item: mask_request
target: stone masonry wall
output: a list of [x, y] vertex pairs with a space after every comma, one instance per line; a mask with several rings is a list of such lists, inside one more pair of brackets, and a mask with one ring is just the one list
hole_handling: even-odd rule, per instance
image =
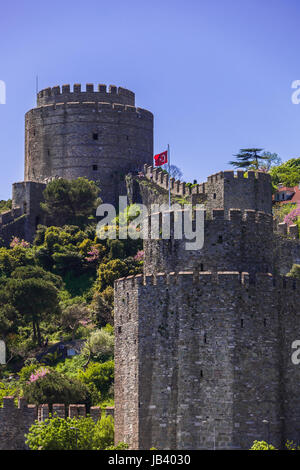
[[[0, 246], [10, 247], [9, 246], [11, 242], [14, 237], [17, 237], [21, 239], [26, 239], [26, 232], [25, 228], [27, 224], [26, 218], [27, 219], [26, 215], [22, 215], [17, 218], [10, 221], [9, 223], [3, 224], [0, 223]], [[0, 218], [1, 221], [1, 215]]]
[[[159, 449], [249, 448], [254, 439], [266, 439], [266, 426], [261, 422], [265, 419], [270, 419], [270, 442], [279, 447], [287, 438], [298, 440], [297, 422], [300, 410], [300, 368], [291, 363], [291, 344], [299, 335], [300, 326], [299, 287], [297, 282], [288, 278], [275, 278], [267, 274], [257, 274], [254, 280], [246, 274], [224, 272], [216, 273], [185, 273], [129, 278], [117, 281], [115, 287], [115, 316], [116, 338], [116, 376], [120, 375], [124, 378], [116, 387], [115, 393], [116, 409], [116, 422], [123, 422], [123, 427], [116, 431], [117, 440], [126, 440], [132, 448], [147, 449], [153, 446]], [[128, 372], [127, 350], [136, 340], [138, 350], [135, 354], [135, 362], [138, 361], [136, 376]], [[138, 433], [123, 432], [130, 426], [135, 426], [138, 421], [139, 425]], [[127, 410], [133, 410], [131, 416]]]
[[2, 214], [0, 214], [0, 238], [5, 247], [9, 245], [13, 237], [17, 237], [32, 242], [34, 238], [35, 232], [38, 225], [43, 223], [44, 218], [40, 204], [44, 199], [43, 194], [46, 185], [42, 183], [32, 182], [22, 182], [18, 183], [14, 183], [12, 190], [12, 210]]
[[[268, 213], [272, 213], [272, 198], [271, 179], [270, 175], [264, 172], [247, 171], [247, 177], [244, 177], [244, 171], [224, 171], [208, 177], [207, 182], [191, 186], [184, 182], [170, 178], [171, 193], [178, 196], [187, 197], [194, 195], [200, 195], [205, 196], [205, 206], [208, 211], [215, 209], [224, 209], [226, 215], [231, 208], [237, 208], [242, 210], [249, 209]], [[169, 189], [168, 175], [164, 173], [160, 167], [154, 168], [150, 165], [144, 164], [144, 171], [145, 177], [164, 189]]]
[[[37, 406], [35, 405], [28, 405], [23, 398], [19, 398], [18, 403], [18, 407], [15, 406], [13, 397], [3, 397], [3, 408], [0, 407], [0, 450], [24, 450], [29, 448], [26, 446], [24, 434], [28, 433], [30, 427], [36, 420], [43, 421], [49, 417], [49, 406], [46, 404]], [[71, 418], [77, 417], [78, 418], [87, 416], [85, 405], [69, 405], [68, 412], [64, 404], [53, 404], [51, 411], [53, 416], [57, 416], [65, 419], [67, 415]], [[99, 407], [91, 407], [89, 413], [94, 421], [100, 420], [103, 412], [107, 415], [111, 415], [114, 417], [114, 408], [107, 408], [103, 410]]]
[[106, 84], [99, 84], [95, 91], [93, 84], [86, 84], [86, 90], [82, 90], [81, 84], [74, 84], [72, 91], [70, 85], [63, 85], [62, 87], [56, 86], [51, 88], [49, 87], [39, 92], [37, 96], [37, 105], [42, 106], [55, 103], [70, 102], [80, 102], [84, 101], [86, 102], [93, 101], [115, 103], [122, 103], [120, 104], [135, 106], [135, 94], [130, 90], [112, 85], [109, 86], [108, 91]]
[[[200, 249], [186, 249], [186, 242], [192, 242], [186, 238], [175, 240], [174, 235], [174, 217], [179, 218], [184, 212], [180, 211], [172, 212], [165, 212], [163, 217], [158, 217], [158, 214], [153, 214], [148, 220], [148, 239], [144, 240], [145, 260], [144, 268], [146, 274], [152, 274], [156, 272], [165, 272], [194, 270], [203, 271], [229, 271], [270, 272], [274, 272], [273, 245], [273, 221], [271, 215], [251, 210], [242, 211], [232, 208], [224, 218], [224, 210], [213, 209], [209, 218], [207, 212], [204, 227], [204, 246]], [[169, 216], [171, 228], [171, 238], [162, 241], [164, 221]], [[158, 227], [157, 231], [159, 240], [152, 238], [154, 228], [156, 223]], [[193, 219], [193, 231], [195, 231], [195, 223]]]
[[117, 198], [121, 194], [126, 194], [125, 175], [130, 171], [142, 170], [144, 163], [151, 163], [153, 156], [153, 116], [151, 112], [134, 106], [134, 93], [121, 88], [111, 87], [109, 93], [103, 90], [94, 92], [92, 86], [87, 85], [87, 91], [83, 92], [77, 87], [72, 94], [65, 85], [60, 93], [60, 87], [55, 87], [50, 91], [45, 90], [38, 95], [38, 107], [31, 110], [25, 116], [25, 181], [37, 181], [42, 182], [47, 178], [58, 176], [68, 179], [83, 177], [96, 181], [100, 181], [102, 199], [106, 202], [115, 203]]

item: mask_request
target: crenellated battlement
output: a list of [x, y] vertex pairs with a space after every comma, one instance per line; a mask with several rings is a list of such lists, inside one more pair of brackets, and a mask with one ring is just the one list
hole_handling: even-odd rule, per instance
[[0, 409], [0, 428], [1, 426], [1, 415], [9, 413], [24, 411], [32, 416], [39, 421], [43, 421], [49, 417], [51, 409], [51, 415], [63, 418], [70, 417], [70, 418], [79, 417], [85, 417], [89, 414], [94, 419], [100, 419], [103, 412], [106, 416], [110, 415], [114, 416], [113, 407], [102, 408], [98, 406], [91, 406], [87, 414], [87, 407], [83, 404], [70, 404], [68, 407], [64, 404], [51, 404], [53, 405], [43, 404], [39, 405], [27, 404], [26, 398], [20, 397], [18, 399], [18, 405], [15, 404], [15, 397], [11, 396], [3, 397], [3, 405]]
[[273, 219], [272, 215], [261, 211], [234, 209], [229, 209], [228, 213], [224, 213], [224, 209], [213, 209], [210, 213], [203, 209], [198, 209], [192, 208], [192, 210], [185, 209], [160, 212], [155, 212], [148, 216], [145, 222], [145, 240], [156, 240], [161, 239], [165, 240], [174, 239], [185, 239], [185, 229], [189, 224], [193, 232], [200, 230], [202, 221], [204, 221], [204, 226], [206, 233], [206, 238], [210, 238], [210, 232], [217, 231], [219, 236], [239, 227], [255, 233], [263, 230], [268, 232], [271, 237], [273, 226]]
[[[210, 449], [214, 446], [219, 449], [250, 449], [254, 438], [264, 440], [265, 430], [261, 425], [261, 416], [272, 416], [269, 441], [278, 445], [288, 439], [297, 439], [298, 414], [300, 403], [298, 398], [300, 370], [291, 359], [299, 328], [300, 280], [267, 272], [223, 269], [209, 270], [189, 269], [187, 257], [182, 256], [183, 270], [158, 270], [151, 275], [129, 277], [115, 282], [115, 355], [116, 373], [115, 394], [116, 420], [116, 441], [127, 441], [132, 449], [148, 449], [153, 443], [159, 449]], [[222, 263], [223, 259], [215, 244], [212, 254]], [[240, 249], [236, 245], [237, 257]], [[285, 429], [281, 429], [284, 418]], [[178, 422], [176, 429], [171, 425]]]
[[287, 236], [294, 239], [299, 239], [299, 231], [298, 226], [297, 224], [293, 224], [289, 225], [287, 223], [283, 222], [279, 223], [278, 223], [275, 228], [278, 233], [283, 236]]
[[115, 285], [116, 292], [118, 296], [131, 291], [144, 287], [156, 286], [158, 288], [162, 287], [175, 286], [179, 287], [184, 284], [196, 285], [215, 284], [222, 285], [228, 283], [244, 286], [247, 289], [249, 285], [272, 289], [275, 288], [299, 292], [300, 284], [300, 280], [285, 276], [276, 276], [269, 273], [256, 273], [252, 276], [249, 272], [225, 271], [212, 272], [210, 271], [205, 272], [193, 271], [181, 271], [175, 272], [158, 273], [151, 275], [140, 275], [130, 276], [116, 280]]
[[[203, 195], [206, 200], [206, 206], [210, 209], [223, 205], [226, 211], [236, 203], [236, 207], [243, 209], [249, 209], [262, 210], [271, 214], [271, 178], [269, 174], [261, 171], [249, 171], [246, 173], [240, 170], [237, 171], [222, 171], [207, 177], [207, 181], [202, 183], [192, 185], [181, 181], [170, 178], [170, 190], [172, 195], [183, 197], [199, 194]], [[146, 178], [166, 190], [169, 190], [169, 179], [167, 174], [159, 167], [155, 168], [152, 165], [144, 164], [144, 174]]]
[[153, 113], [135, 105], [135, 94], [126, 88], [89, 83], [84, 87], [80, 84], [57, 86], [41, 90], [37, 97], [37, 106], [26, 113], [25, 120], [25, 181], [45, 182], [54, 177], [59, 177], [71, 180], [82, 177], [101, 183], [101, 197], [103, 202], [117, 204], [118, 194], [126, 194], [126, 184], [123, 176], [133, 170], [142, 169], [144, 163], [152, 163], [153, 153]]
[[37, 95], [37, 106], [44, 106], [48, 104], [60, 102], [70, 102], [95, 101], [102, 102], [119, 103], [134, 106], [135, 104], [135, 94], [131, 91], [122, 87], [118, 87], [114, 85], [110, 85], [107, 89], [107, 85], [99, 84], [95, 90], [94, 85], [90, 83], [86, 85], [85, 90], [83, 90], [81, 84], [74, 84], [72, 90], [70, 85], [68, 84], [60, 86], [49, 87], [40, 91]]
[[76, 115], [77, 114], [83, 114], [92, 112], [101, 113], [112, 112], [121, 114], [126, 112], [128, 117], [128, 113], [134, 114], [138, 118], [142, 118], [149, 119], [152, 123], [153, 119], [153, 114], [149, 111], [145, 109], [127, 104], [117, 103], [119, 102], [97, 101], [92, 100], [88, 101], [70, 101], [58, 102], [42, 105], [32, 109], [25, 114], [31, 118], [47, 117], [48, 114], [53, 112], [57, 116], [63, 116], [67, 113]]
[[[185, 182], [181, 182], [180, 180], [175, 180], [174, 178], [170, 178], [171, 192], [174, 196], [181, 196], [185, 197], [194, 194], [205, 194], [205, 183], [201, 184], [189, 185]], [[165, 190], [169, 190], [169, 179], [167, 174], [159, 167], [155, 169], [152, 165], [144, 164], [144, 174], [147, 179], [153, 182]]]
[[197, 213], [204, 212], [205, 220], [229, 220], [233, 221], [237, 220], [242, 221], [247, 221], [253, 223], [268, 223], [273, 224], [273, 216], [269, 214], [262, 211], [257, 211], [250, 209], [242, 210], [240, 209], [230, 208], [227, 215], [224, 211], [224, 209], [213, 209], [210, 214], [204, 209], [197, 209], [193, 207], [192, 210], [183, 208], [184, 209], [172, 210], [167, 210], [163, 212], [155, 212], [148, 216], [149, 225], [151, 222], [151, 218], [153, 221], [154, 218], [158, 220], [162, 223], [163, 217], [170, 217], [172, 222], [174, 222], [174, 219], [183, 217], [186, 214], [192, 214], [192, 221], [197, 217]]
[[25, 440], [24, 436], [28, 431], [30, 427], [35, 421], [42, 422], [49, 418], [51, 411], [51, 416], [65, 419], [66, 417], [76, 418], [86, 417], [88, 414], [96, 422], [102, 418], [103, 414], [106, 416], [110, 415], [114, 418], [114, 407], [108, 407], [103, 409], [97, 406], [92, 407], [88, 410], [84, 404], [70, 404], [68, 407], [63, 404], [56, 404], [50, 405], [46, 404], [36, 405], [28, 404], [24, 398], [18, 398], [18, 406], [15, 405], [15, 398], [11, 396], [3, 397], [3, 405], [0, 409], [0, 450], [21, 449], [26, 449]]
[[273, 238], [273, 218], [271, 214], [253, 210], [229, 209], [228, 214], [222, 209], [214, 209], [210, 212], [200, 209], [188, 210], [168, 211], [154, 213], [147, 217], [143, 225], [144, 249], [144, 268], [145, 274], [154, 274], [160, 272], [185, 271], [194, 270], [215, 272], [222, 271], [232, 271], [257, 273], [262, 272], [275, 272], [274, 265], [274, 258], [272, 242]]
[[22, 215], [22, 210], [20, 207], [16, 207], [8, 211], [1, 214], [0, 215], [0, 226], [8, 224], [14, 221], [14, 220]]

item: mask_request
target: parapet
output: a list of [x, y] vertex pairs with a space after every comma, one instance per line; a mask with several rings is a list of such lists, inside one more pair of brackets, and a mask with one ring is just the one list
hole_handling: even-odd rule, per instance
[[[171, 193], [175, 196], [181, 196], [183, 197], [190, 196], [193, 194], [205, 194], [205, 183], [201, 184], [197, 184], [191, 185], [191, 184], [170, 178]], [[168, 176], [160, 167], [156, 168], [152, 168], [154, 166], [145, 164], [144, 167], [144, 176], [149, 180], [153, 182], [165, 190], [169, 190], [169, 180]]]
[[[81, 404], [69, 405], [68, 411], [64, 404], [54, 404], [50, 406], [46, 404], [40, 405], [28, 405], [23, 397], [18, 399], [18, 406], [15, 406], [15, 398], [11, 396], [3, 397], [3, 405], [0, 409], [0, 450], [24, 450], [28, 448], [25, 442], [25, 436], [28, 432], [31, 426], [36, 422], [42, 422], [49, 418], [50, 414], [49, 410], [51, 410], [51, 416], [56, 416], [65, 419], [67, 416], [71, 418], [79, 418], [87, 416], [87, 410], [85, 405]], [[88, 413], [95, 422], [101, 420], [103, 414], [114, 416], [114, 408], [101, 409], [100, 407], [91, 407]]]
[[68, 101], [51, 102], [48, 104], [39, 104], [39, 106], [30, 110], [26, 113], [26, 119], [38, 117], [39, 118], [45, 118], [53, 112], [57, 117], [65, 115], [67, 113], [74, 115], [78, 114], [103, 113], [111, 112], [116, 113], [120, 113], [121, 117], [125, 112], [127, 117], [131, 115], [135, 118], [144, 118], [153, 121], [153, 114], [147, 110], [130, 104], [108, 101], [107, 96], [100, 96], [95, 92], [88, 102], [87, 96], [84, 96], [82, 101], [78, 100], [74, 101], [66, 100]]
[[20, 207], [16, 207], [8, 211], [1, 214], [0, 215], [0, 226], [8, 224], [14, 221], [14, 220], [22, 215], [22, 211]]
[[68, 85], [56, 86], [39, 91], [37, 95], [37, 105], [38, 107], [56, 103], [77, 102], [89, 101], [94, 102], [99, 102], [118, 103], [133, 106], [135, 105], [135, 94], [131, 91], [122, 87], [117, 87], [114, 85], [110, 85], [107, 90], [107, 85], [99, 84], [96, 90], [94, 88], [94, 84], [86, 84], [85, 90], [82, 90], [81, 84], [73, 84], [73, 90], [71, 90], [71, 86], [67, 84]]
[[281, 289], [299, 292], [300, 284], [300, 280], [295, 278], [284, 276], [275, 276], [270, 273], [257, 273], [251, 276], [248, 272], [226, 271], [211, 272], [211, 271], [204, 272], [194, 271], [182, 271], [178, 272], [174, 272], [160, 273], [148, 275], [139, 275], [122, 278], [115, 281], [115, 290], [120, 296], [124, 292], [129, 292], [129, 296], [135, 289], [145, 288], [153, 286], [167, 288], [173, 286], [179, 286], [188, 284], [191, 286], [196, 284], [197, 286], [209, 284], [225, 285], [229, 284], [238, 286], [239, 285], [247, 288], [251, 285], [264, 289]]
[[35, 420], [44, 421], [49, 417], [51, 409], [51, 415], [63, 418], [69, 417], [72, 418], [76, 417], [79, 418], [89, 415], [96, 421], [101, 419], [102, 414], [114, 416], [114, 408], [112, 407], [102, 408], [98, 406], [91, 407], [88, 414], [86, 405], [82, 404], [70, 404], [68, 407], [63, 404], [54, 404], [51, 406], [47, 404], [35, 405], [28, 404], [24, 398], [18, 398], [18, 406], [15, 405], [15, 398], [11, 396], [3, 397], [3, 408], [0, 407], [0, 426], [4, 418], [7, 422], [7, 417], [14, 413], [18, 413], [21, 419], [22, 413], [25, 418], [31, 417], [33, 423]]
[[[211, 224], [213, 228], [216, 226], [215, 222], [218, 221], [218, 229], [219, 231], [223, 220], [224, 224], [224, 231], [228, 229], [229, 224], [233, 224], [243, 226], [251, 230], [261, 227], [269, 232], [273, 231], [273, 219], [272, 215], [261, 211], [234, 209], [230, 209], [226, 214], [223, 209], [214, 209], [209, 213], [205, 210], [192, 208], [192, 210], [185, 209], [177, 210], [168, 210], [161, 212], [155, 212], [146, 217], [144, 232], [144, 239], [161, 239], [168, 240], [173, 238], [178, 239], [183, 238], [185, 227], [187, 222], [185, 217], [191, 217], [190, 221], [191, 223], [190, 227], [194, 233], [196, 229], [201, 224], [201, 220], [205, 220], [205, 228]], [[201, 214], [203, 219], [199, 218]]]
[[[181, 196], [185, 197], [194, 194], [208, 194], [211, 190], [211, 185], [217, 183], [233, 185], [235, 182], [242, 183], [243, 187], [256, 182], [269, 185], [271, 184], [271, 178], [269, 174], [261, 171], [250, 171], [246, 172], [239, 170], [237, 172], [231, 171], [222, 171], [207, 177], [207, 182], [197, 184], [193, 184], [184, 182], [170, 178], [171, 193], [176, 196]], [[155, 168], [151, 165], [144, 164], [144, 174], [146, 178], [152, 181], [167, 191], [169, 188], [169, 181], [168, 176], [160, 167]]]
[[[258, 181], [266, 182], [270, 183], [271, 181], [271, 176], [270, 174], [263, 171], [258, 171], [250, 170], [247, 172], [242, 171], [244, 170], [237, 170], [236, 172], [232, 170], [227, 170], [222, 172], [222, 177], [228, 182], [233, 182], [238, 180], [240, 181], [244, 181], [244, 182], [257, 180]], [[208, 180], [213, 178], [213, 177], [218, 175], [213, 175], [208, 178]], [[220, 175], [220, 173], [217, 174]]]
[[300, 280], [285, 276], [275, 276], [270, 273], [257, 273], [251, 276], [248, 272], [228, 271], [220, 271], [216, 272], [206, 271], [201, 272], [197, 271], [178, 271], [180, 272], [161, 273], [146, 275], [139, 274], [135, 276], [129, 276], [115, 281], [115, 288], [118, 293], [131, 291], [136, 288], [155, 286], [179, 286], [187, 283], [191, 285], [210, 284], [217, 284], [221, 285], [230, 283], [243, 286], [247, 288], [252, 285], [272, 288], [276, 286], [277, 289], [286, 289], [299, 292]]
[[114, 416], [114, 407], [101, 408], [98, 406], [91, 406], [89, 414], [87, 411], [86, 405], [81, 405], [79, 404], [66, 406], [63, 404], [57, 403], [50, 406], [46, 404], [40, 405], [28, 405], [24, 398], [18, 398], [18, 406], [15, 405], [15, 398], [10, 396], [3, 398], [3, 404], [2, 409], [0, 406], [0, 411], [6, 415], [17, 410], [22, 411], [29, 412], [33, 417], [39, 421], [44, 421], [48, 418], [50, 413], [49, 411], [52, 407], [52, 416], [57, 416], [61, 418], [66, 418], [67, 416], [71, 418], [77, 417], [75, 418], [86, 417], [88, 413], [95, 421], [101, 418], [103, 412], [107, 416], [109, 415]]
[[291, 238], [295, 239], [299, 239], [299, 231], [298, 226], [297, 224], [293, 224], [289, 225], [287, 223], [283, 222], [282, 223], [278, 223], [276, 228], [278, 233], [281, 235], [285, 236], [289, 236]]

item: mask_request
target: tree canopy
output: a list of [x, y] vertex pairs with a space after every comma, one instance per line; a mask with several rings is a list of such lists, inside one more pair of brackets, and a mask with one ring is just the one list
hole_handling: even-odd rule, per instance
[[300, 183], [300, 158], [292, 158], [278, 166], [275, 166], [270, 169], [270, 172], [272, 179], [273, 186], [276, 188], [278, 184], [282, 184], [288, 187], [294, 187]]
[[100, 190], [96, 183], [85, 178], [80, 177], [74, 180], [57, 179], [50, 182], [47, 186], [43, 193], [45, 202], [40, 205], [47, 215], [50, 223], [52, 222], [59, 226], [66, 224], [70, 224], [82, 226], [90, 218], [95, 216], [97, 206], [100, 204], [101, 200], [99, 197]]
[[243, 169], [247, 170], [252, 169], [258, 170], [260, 168], [261, 162], [266, 161], [271, 157], [262, 153], [264, 149], [256, 148], [248, 148], [246, 149], [240, 149], [239, 153], [235, 155], [236, 160], [230, 161], [229, 164], [237, 168]]

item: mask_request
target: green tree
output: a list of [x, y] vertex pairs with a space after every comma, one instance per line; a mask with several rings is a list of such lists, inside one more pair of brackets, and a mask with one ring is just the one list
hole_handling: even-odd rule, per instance
[[102, 450], [113, 447], [114, 437], [114, 424], [112, 416], [103, 417], [95, 423], [91, 417], [81, 418], [69, 418], [65, 419], [57, 417], [51, 417], [43, 422], [36, 422], [30, 428], [25, 440], [31, 450]]
[[114, 362], [113, 360], [102, 363], [90, 363], [85, 371], [80, 371], [78, 377], [82, 382], [88, 385], [93, 384], [101, 394], [104, 398], [108, 397], [114, 378]]
[[282, 160], [281, 159], [277, 153], [273, 153], [265, 151], [262, 155], [267, 158], [264, 162], [260, 164], [260, 169], [262, 169], [268, 171], [272, 168], [276, 166], [278, 166], [282, 164]]
[[272, 167], [270, 170], [273, 186], [276, 190], [279, 184], [283, 184], [285, 186], [290, 187], [294, 187], [300, 183], [300, 158], [292, 158], [278, 166]]
[[14, 270], [19, 267], [24, 266], [34, 265], [34, 256], [33, 252], [31, 248], [25, 247], [17, 245], [12, 248], [3, 248], [5, 247], [0, 248], [0, 275], [8, 276], [9, 277]]
[[[86, 355], [95, 360], [100, 361], [106, 361], [113, 358], [114, 348], [114, 336], [112, 332], [108, 332], [106, 328], [102, 328], [97, 330], [93, 331], [87, 340], [83, 349], [82, 354]], [[113, 363], [109, 366], [113, 367]]]
[[271, 444], [266, 443], [268, 442], [263, 441], [259, 441], [255, 440], [253, 443], [252, 448], [251, 446], [250, 450], [278, 450]]
[[[11, 305], [7, 303], [4, 305], [0, 306], [0, 339], [5, 339], [8, 334], [14, 332], [16, 332], [17, 326], [17, 321], [18, 313], [15, 308]], [[0, 298], [1, 300], [1, 296], [0, 294]]]
[[86, 304], [82, 302], [75, 302], [63, 309], [62, 314], [60, 320], [62, 326], [64, 330], [71, 332], [73, 341], [75, 338], [76, 332], [83, 321], [88, 321], [90, 317], [90, 310]]
[[19, 320], [22, 320], [25, 324], [30, 321], [32, 324], [34, 341], [35, 339], [41, 346], [40, 322], [59, 312], [59, 307], [58, 290], [54, 283], [59, 283], [59, 278], [39, 268], [31, 267], [25, 268], [18, 268], [12, 273], [12, 277], [6, 281], [0, 290], [0, 304], [12, 306], [19, 314]]
[[8, 211], [11, 210], [12, 206], [12, 200], [10, 199], [6, 200], [0, 200], [0, 214]]
[[[255, 440], [250, 450], [278, 450], [273, 445], [268, 443], [264, 441], [259, 441]], [[299, 446], [295, 443], [293, 441], [287, 440], [285, 444], [285, 448], [288, 450], [300, 450], [300, 446]]]
[[0, 406], [4, 405], [3, 404], [3, 398], [9, 396], [17, 396], [17, 389], [16, 385], [11, 383], [7, 384], [0, 382]]
[[113, 287], [114, 281], [122, 277], [139, 274], [142, 272], [142, 264], [139, 260], [135, 260], [133, 257], [129, 257], [124, 260], [116, 259], [111, 260], [106, 263], [102, 263], [99, 265], [98, 274], [97, 280], [94, 288], [100, 292], [104, 290], [109, 286]]
[[16, 268], [13, 272], [11, 276], [12, 279], [42, 279], [53, 284], [57, 289], [61, 288], [63, 284], [61, 277], [50, 272], [45, 270], [38, 266], [28, 266], [26, 267], [22, 267]]
[[263, 149], [255, 148], [248, 148], [246, 149], [240, 149], [239, 153], [235, 155], [236, 159], [235, 161], [230, 161], [229, 164], [235, 167], [247, 170], [252, 169], [259, 170], [261, 163], [261, 161], [265, 161], [270, 158], [267, 154], [262, 154]]
[[[47, 367], [48, 373], [32, 381], [26, 382], [23, 386], [23, 395], [26, 399], [28, 403], [37, 404], [46, 403], [50, 404], [59, 403], [63, 403], [67, 405], [74, 403], [75, 405], [77, 403], [90, 405], [92, 403], [92, 399], [89, 387], [81, 381], [75, 378], [67, 377], [55, 370], [53, 370]], [[38, 370], [36, 367], [36, 374]]]
[[[93, 316], [95, 322], [98, 327], [102, 327], [109, 323], [113, 323], [113, 308], [111, 300], [107, 301], [103, 294], [96, 291], [93, 296], [93, 299], [91, 305], [91, 309]], [[110, 286], [105, 289], [112, 289]], [[108, 291], [104, 291], [105, 293]]]
[[91, 217], [95, 217], [96, 208], [100, 203], [99, 194], [100, 190], [96, 183], [85, 178], [79, 178], [69, 181], [70, 180], [60, 179], [54, 180], [48, 184], [43, 194], [45, 201], [41, 206], [48, 216], [49, 222], [53, 221], [57, 225], [61, 226], [65, 224], [72, 224], [82, 226]]
[[300, 279], [300, 265], [298, 264], [293, 264], [293, 265], [290, 271], [287, 275], [288, 277], [292, 277]]

